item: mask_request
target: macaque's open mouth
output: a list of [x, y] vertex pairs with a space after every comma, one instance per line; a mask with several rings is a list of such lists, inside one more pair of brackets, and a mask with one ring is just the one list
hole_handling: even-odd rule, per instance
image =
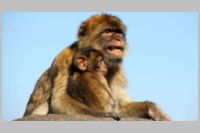
[[122, 56], [124, 48], [123, 46], [111, 45], [113, 46], [108, 46], [107, 50], [108, 54], [110, 54], [112, 56], [117, 57]]

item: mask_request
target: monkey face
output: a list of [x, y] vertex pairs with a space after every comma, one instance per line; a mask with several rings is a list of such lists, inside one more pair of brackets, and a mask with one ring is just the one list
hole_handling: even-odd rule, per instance
[[125, 53], [124, 50], [125, 52], [126, 46], [128, 44], [126, 44], [124, 36], [122, 31], [118, 29], [108, 28], [103, 31], [102, 32], [99, 38], [99, 39], [101, 43], [99, 44], [101, 48], [101, 49], [106, 52], [104, 52], [106, 56], [113, 58], [119, 59], [123, 58], [123, 57]]
[[87, 21], [83, 22], [79, 30], [79, 46], [80, 48], [83, 47], [91, 46], [98, 50], [103, 52], [105, 56], [109, 57], [110, 59], [114, 59], [121, 60], [125, 54], [127, 50], [127, 46], [126, 42], [125, 37], [126, 28], [125, 27], [122, 23], [120, 19], [114, 16], [104, 14], [102, 15], [97, 15], [90, 18]]
[[79, 48], [75, 55], [74, 55], [73, 59], [74, 67], [79, 69], [80, 71], [84, 71], [97, 72], [103, 75], [106, 75], [107, 73], [107, 64], [108, 64], [104, 58], [104, 57], [101, 51], [99, 51], [91, 47], [87, 47], [83, 48]]
[[103, 56], [102, 55], [98, 55], [96, 59], [96, 65], [94, 69], [98, 72], [103, 75], [106, 75], [108, 70], [107, 71], [108, 67], [106, 61], [105, 61]]

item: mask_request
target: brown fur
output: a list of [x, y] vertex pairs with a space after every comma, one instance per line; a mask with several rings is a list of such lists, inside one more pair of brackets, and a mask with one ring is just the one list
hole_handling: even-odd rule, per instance
[[[132, 102], [127, 93], [125, 89], [127, 82], [121, 63], [122, 60], [127, 51], [127, 46], [125, 36], [126, 32], [126, 28], [120, 19], [114, 16], [109, 15], [104, 14], [93, 16], [81, 24], [78, 34], [78, 41], [69, 47], [63, 50], [54, 60], [51, 66], [39, 79], [31, 96], [26, 110], [25, 115], [38, 114], [46, 114], [50, 113], [61, 114], [77, 114], [81, 113], [87, 108], [85, 104], [83, 104], [69, 95], [68, 92], [68, 81], [70, 72], [70, 67], [72, 64], [72, 59], [77, 49], [86, 47], [91, 46], [98, 50], [103, 52], [106, 57], [110, 58], [110, 63], [109, 61], [111, 67], [108, 71], [108, 75], [106, 75], [107, 82], [111, 93], [115, 101], [116, 105], [113, 112], [118, 113], [125, 117], [130, 116], [144, 118], [150, 118], [154, 120], [170, 120], [168, 116], [161, 111], [154, 103], [148, 102]], [[117, 48], [123, 46], [122, 50], [122, 54], [117, 54], [112, 50]], [[96, 89], [93, 91], [97, 91], [101, 89]], [[96, 109], [93, 107], [92, 111]], [[96, 87], [94, 84], [94, 88]], [[100, 94], [103, 92], [99, 92]]]
[[105, 75], [107, 74], [107, 67], [108, 69], [107, 63], [102, 53], [90, 47], [86, 47], [86, 48], [79, 49], [77, 53], [75, 54], [73, 64], [71, 68], [72, 73], [70, 74], [68, 86], [68, 91], [70, 96], [79, 101], [90, 108], [95, 112], [113, 112], [114, 110], [115, 102], [111, 92], [111, 90], [108, 85]]

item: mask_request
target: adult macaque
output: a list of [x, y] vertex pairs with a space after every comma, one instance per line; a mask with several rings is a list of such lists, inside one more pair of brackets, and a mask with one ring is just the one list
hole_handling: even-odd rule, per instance
[[129, 117], [148, 118], [155, 120], [170, 120], [170, 118], [157, 107], [154, 103], [146, 101], [144, 102], [132, 102], [125, 89], [127, 82], [122, 66], [122, 61], [127, 51], [127, 45], [125, 37], [126, 33], [126, 28], [120, 19], [114, 16], [106, 14], [102, 14], [100, 15], [96, 15], [91, 17], [87, 20], [82, 23], [79, 29], [78, 36], [78, 41], [73, 44], [69, 47], [63, 50], [54, 60], [50, 68], [46, 70], [44, 74], [40, 77], [30, 98], [25, 114], [26, 115], [36, 114], [45, 115], [49, 113], [60, 114], [65, 114], [69, 115], [77, 113], [77, 112], [82, 106], [78, 100], [72, 97], [69, 93], [69, 80], [70, 74], [74, 72], [71, 68], [73, 58], [78, 48], [83, 48], [91, 46], [95, 49], [102, 52], [107, 59], [109, 59], [107, 73], [105, 76], [113, 98], [115, 102], [115, 106], [113, 112], [120, 114], [125, 117]]

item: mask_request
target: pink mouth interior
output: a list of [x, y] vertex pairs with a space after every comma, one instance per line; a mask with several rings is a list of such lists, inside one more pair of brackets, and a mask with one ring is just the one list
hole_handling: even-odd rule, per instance
[[117, 46], [109, 46], [107, 50], [109, 54], [113, 55], [114, 56], [118, 56], [122, 55], [123, 47]]

